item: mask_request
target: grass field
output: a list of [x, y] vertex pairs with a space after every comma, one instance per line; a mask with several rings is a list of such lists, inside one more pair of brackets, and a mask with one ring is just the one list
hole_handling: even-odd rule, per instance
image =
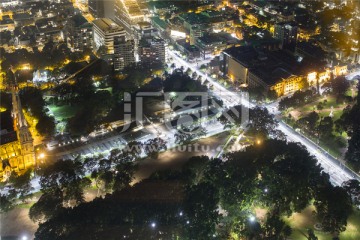
[[[293, 232], [290, 238], [296, 240], [307, 240], [306, 236], [308, 229], [313, 229], [315, 233], [319, 240], [332, 240], [332, 234], [319, 231], [315, 230], [314, 226], [317, 222], [313, 212], [315, 209], [313, 204], [305, 209], [300, 213], [295, 213], [290, 217], [284, 219], [287, 224], [292, 228]], [[354, 209], [354, 213], [349, 217], [347, 227], [345, 231], [340, 234], [340, 240], [360, 240], [360, 211]]]
[[[320, 116], [325, 117], [329, 116], [331, 111], [333, 111], [333, 120], [335, 121], [341, 117], [343, 110], [348, 104], [349, 103], [339, 102], [341, 103], [336, 103], [336, 97], [332, 96], [324, 96], [311, 103], [306, 104], [291, 111], [290, 112], [292, 115], [296, 120], [307, 115], [308, 114], [313, 111], [316, 111]], [[318, 107], [317, 107], [320, 102], [322, 105], [322, 109], [318, 109]]]
[[56, 121], [56, 131], [59, 132], [64, 132], [66, 125], [66, 119], [73, 117], [76, 113], [78, 109], [78, 106], [63, 105], [59, 106], [53, 105], [48, 105], [50, 112], [54, 117]]
[[51, 115], [52, 113], [57, 121], [61, 121], [65, 119], [70, 118], [74, 116], [78, 108], [77, 106], [64, 105], [60, 106], [53, 105], [49, 105], [48, 108], [50, 109]]

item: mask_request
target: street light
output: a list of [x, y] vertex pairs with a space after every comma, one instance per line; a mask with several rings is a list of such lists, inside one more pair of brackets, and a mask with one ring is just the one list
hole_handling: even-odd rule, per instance
[[252, 215], [249, 217], [249, 221], [253, 223], [253, 221], [254, 223], [256, 219], [255, 216]]
[[156, 223], [152, 222], [151, 225], [152, 228], [155, 228], [156, 227]]

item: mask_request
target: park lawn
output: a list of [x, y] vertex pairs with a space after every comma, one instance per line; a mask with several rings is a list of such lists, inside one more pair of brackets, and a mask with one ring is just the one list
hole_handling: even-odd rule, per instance
[[[329, 233], [321, 232], [314, 229], [314, 224], [317, 222], [315, 218], [312, 213], [316, 208], [312, 205], [305, 209], [300, 213], [294, 213], [289, 217], [284, 218], [284, 221], [293, 229], [292, 234], [289, 238], [296, 240], [307, 240], [304, 234], [308, 235], [307, 234], [307, 229], [312, 228], [315, 234], [319, 240], [331, 240], [333, 236]], [[347, 226], [346, 231], [342, 232], [339, 236], [341, 240], [360, 240], [360, 211], [354, 209], [353, 214], [349, 217]]]
[[[334, 110], [333, 113], [333, 118], [332, 116], [333, 121], [334, 121], [338, 120], [341, 116], [343, 112], [343, 110]], [[330, 114], [331, 110], [320, 110], [322, 111], [317, 111], [321, 117], [328, 117]]]
[[52, 114], [54, 115], [55, 119], [61, 121], [65, 119], [73, 117], [76, 113], [79, 107], [75, 105], [76, 106], [64, 105], [58, 106], [54, 105], [50, 105], [48, 106]]
[[35, 202], [31, 202], [27, 203], [23, 203], [16, 206], [17, 208], [30, 209]]
[[[331, 107], [335, 108], [334, 109], [333, 114], [334, 112], [334, 118], [333, 116], [334, 121], [338, 119], [341, 115], [342, 113], [342, 109], [346, 107], [349, 104], [345, 103], [336, 103], [336, 97], [334, 96], [327, 96], [319, 98], [315, 101], [294, 109], [295, 110], [300, 112], [306, 114], [315, 110], [317, 112], [322, 116], [329, 116], [329, 115], [331, 111]], [[320, 103], [321, 101], [322, 103], [323, 108], [322, 110], [318, 110], [316, 106]], [[324, 103], [325, 98], [327, 101]], [[303, 115], [299, 116], [303, 118]]]
[[346, 231], [342, 232], [340, 235], [340, 239], [349, 240], [359, 240], [360, 238], [360, 211], [358, 210], [354, 210], [354, 213], [349, 217]]

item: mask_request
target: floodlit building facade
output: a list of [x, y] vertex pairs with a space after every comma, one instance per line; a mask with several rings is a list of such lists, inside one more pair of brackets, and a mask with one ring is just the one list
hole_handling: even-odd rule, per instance
[[107, 54], [114, 54], [114, 38], [117, 37], [121, 37], [126, 35], [126, 31], [112, 20], [107, 18], [101, 18], [93, 21], [93, 37], [94, 49], [98, 50], [101, 46], [105, 46], [107, 50]]
[[[0, 156], [1, 160], [0, 169], [0, 179], [4, 180], [8, 178], [12, 171], [21, 172], [35, 165], [35, 153], [33, 143], [33, 139], [29, 127], [22, 110], [20, 99], [17, 86], [12, 86], [12, 110], [11, 115], [13, 123], [13, 128], [1, 126], [0, 137]], [[2, 126], [4, 123], [4, 117], [2, 116]]]
[[133, 26], [145, 20], [145, 16], [142, 10], [138, 4], [137, 0], [116, 0], [115, 3], [115, 20], [120, 24], [125, 27], [128, 32], [130, 32]]

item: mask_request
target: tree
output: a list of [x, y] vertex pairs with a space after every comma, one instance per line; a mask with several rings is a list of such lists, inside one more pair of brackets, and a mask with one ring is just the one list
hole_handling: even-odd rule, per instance
[[31, 114], [32, 114], [36, 117], [37, 117], [43, 114], [45, 103], [42, 92], [38, 89], [34, 87], [27, 87], [20, 90], [19, 95], [23, 106], [24, 107], [30, 110]]
[[131, 141], [130, 140], [123, 150], [123, 152], [129, 156], [132, 160], [135, 160], [139, 158], [143, 151], [141, 142], [137, 141]]
[[55, 119], [44, 114], [42, 114], [38, 120], [38, 122], [36, 125], [36, 130], [43, 136], [49, 137], [54, 135], [55, 131]]
[[174, 71], [175, 72], [165, 79], [163, 84], [164, 86], [164, 92], [207, 92], [207, 87], [203, 85], [202, 85], [200, 81], [195, 81], [190, 77], [182, 72], [178, 72]]
[[11, 183], [16, 192], [17, 196], [20, 200], [24, 200], [28, 197], [31, 196], [31, 192], [33, 191], [33, 188], [31, 184], [31, 176], [33, 169], [30, 168], [23, 173], [24, 174], [20, 174], [13, 172], [12, 172], [11, 176], [10, 174], [9, 183]]
[[270, 90], [267, 94], [267, 98], [271, 101], [273, 101], [277, 99], [278, 97], [277, 92], [274, 90]]
[[189, 68], [188, 67], [185, 73], [189, 76], [193, 75], [192, 74], [192, 70]]
[[319, 114], [317, 112], [313, 111], [306, 116], [302, 118], [301, 118], [296, 122], [300, 125], [305, 129], [311, 131], [309, 132], [314, 132], [316, 129], [317, 123], [320, 118]]
[[194, 139], [199, 138], [205, 136], [207, 132], [205, 128], [201, 126], [193, 125], [195, 126], [188, 127], [181, 125], [177, 132], [176, 132], [174, 136], [175, 138], [175, 142], [181, 144], [185, 144], [189, 143]]
[[342, 187], [346, 190], [349, 195], [352, 196], [353, 203], [357, 205], [360, 204], [360, 183], [358, 180], [354, 179], [351, 179], [347, 181], [342, 183]]
[[247, 123], [243, 120], [247, 120], [246, 118], [246, 114], [248, 114], [248, 109], [243, 107], [242, 105], [237, 105], [235, 106], [228, 108], [230, 109], [225, 109], [223, 113], [219, 116], [218, 120], [224, 125], [224, 129], [230, 128], [234, 126], [239, 127], [243, 124]]
[[351, 199], [347, 192], [343, 188], [339, 187], [334, 187], [330, 184], [326, 186], [319, 189], [315, 194], [315, 199], [314, 203], [318, 217], [318, 218], [322, 225], [324, 231], [328, 231], [332, 233], [337, 233], [345, 230], [347, 223], [347, 219], [352, 212], [352, 206]]
[[38, 201], [31, 207], [29, 211], [29, 215], [30, 219], [34, 222], [44, 222], [54, 217], [62, 211], [63, 207], [63, 195], [60, 189], [55, 189], [54, 191], [50, 192], [44, 192], [40, 197]]
[[189, 220], [189, 224], [187, 224], [183, 227], [186, 229], [187, 233], [189, 239], [210, 239], [215, 232], [215, 224], [218, 223], [219, 217], [218, 211], [217, 211], [219, 199], [218, 190], [210, 183], [204, 182], [197, 185], [190, 187], [186, 190], [186, 196], [184, 202], [184, 210]]
[[316, 159], [310, 155], [304, 147], [295, 143], [286, 143], [285, 141], [273, 140], [265, 140], [262, 144], [249, 147], [243, 152], [238, 152], [230, 153], [225, 156], [225, 176], [227, 176], [220, 185], [222, 185], [224, 189], [220, 191], [221, 195], [222, 207], [230, 213], [237, 215], [238, 210], [232, 208], [237, 207], [244, 210], [250, 208], [251, 204], [256, 201], [270, 208], [277, 215], [285, 214], [289, 215], [294, 211], [298, 212], [305, 208], [313, 197], [313, 192], [317, 187], [318, 182], [322, 180], [321, 173], [322, 169], [317, 164]]
[[321, 138], [331, 137], [333, 134], [333, 128], [334, 124], [332, 118], [330, 117], [325, 117], [321, 119], [318, 125], [317, 129]]
[[143, 147], [146, 154], [147, 155], [151, 157], [156, 159], [158, 157], [158, 153], [163, 150], [165, 150], [167, 149], [166, 142], [162, 139], [158, 137], [159, 138], [150, 139], [143, 144]]
[[115, 172], [113, 190], [115, 191], [119, 191], [127, 187], [129, 187], [134, 177], [133, 178], [136, 168], [137, 170], [137, 165], [132, 162], [124, 162], [117, 164], [115, 168], [116, 170]]
[[308, 90], [304, 91], [298, 90], [290, 97], [287, 97], [280, 100], [279, 105], [279, 110], [283, 111], [289, 108], [298, 106], [304, 104], [308, 103], [314, 96], [314, 92], [312, 90]]
[[95, 182], [98, 189], [106, 192], [111, 190], [113, 186], [114, 180], [114, 171], [112, 171], [112, 163], [110, 160], [106, 159], [101, 159], [98, 161], [98, 165], [96, 169], [95, 167], [91, 173], [91, 177], [95, 179]]
[[[360, 126], [354, 126], [353, 133], [352, 133], [350, 138], [348, 141], [348, 150], [345, 155], [345, 159], [353, 166], [356, 171], [358, 171], [360, 168]], [[354, 119], [354, 121], [358, 121], [358, 119]]]
[[42, 170], [39, 181], [42, 191], [50, 193], [57, 191], [59, 191], [63, 194], [63, 198], [64, 202], [70, 203], [72, 200], [76, 205], [84, 201], [84, 196], [83, 189], [90, 184], [90, 180], [85, 177], [85, 171], [81, 162], [78, 158], [74, 160], [64, 160], [58, 161]]
[[341, 96], [342, 98], [348, 89], [349, 89], [350, 85], [349, 81], [346, 80], [345, 76], [340, 76], [331, 80], [330, 82], [333, 94], [334, 93], [337, 97], [337, 99], [338, 101]]
[[183, 126], [181, 126], [181, 127], [174, 135], [175, 139], [175, 143], [184, 144], [190, 143], [193, 138], [192, 133], [191, 135], [191, 130]]
[[313, 230], [312, 229], [308, 229], [308, 238], [306, 239], [311, 240], [318, 240], [318, 237], [315, 235]]
[[3, 213], [8, 211], [12, 209], [13, 207], [13, 199], [12, 199], [7, 195], [1, 194], [0, 192], [0, 213]]
[[286, 239], [290, 236], [292, 232], [291, 228], [287, 225], [285, 223], [280, 217], [275, 214], [268, 214], [266, 220], [266, 221], [263, 227], [264, 234], [267, 239], [281, 239], [285, 240]]
[[270, 114], [266, 108], [256, 107], [252, 109], [250, 109], [249, 124], [249, 132], [253, 133], [261, 138], [273, 137], [276, 138], [279, 134], [276, 130], [278, 124], [275, 118]]
[[182, 172], [184, 176], [188, 179], [189, 183], [188, 184], [190, 185], [195, 184], [195, 185], [199, 183], [203, 180], [204, 176], [205, 170], [207, 167], [208, 162], [210, 161], [209, 157], [205, 156], [196, 156], [191, 158], [186, 162], [182, 168]]

